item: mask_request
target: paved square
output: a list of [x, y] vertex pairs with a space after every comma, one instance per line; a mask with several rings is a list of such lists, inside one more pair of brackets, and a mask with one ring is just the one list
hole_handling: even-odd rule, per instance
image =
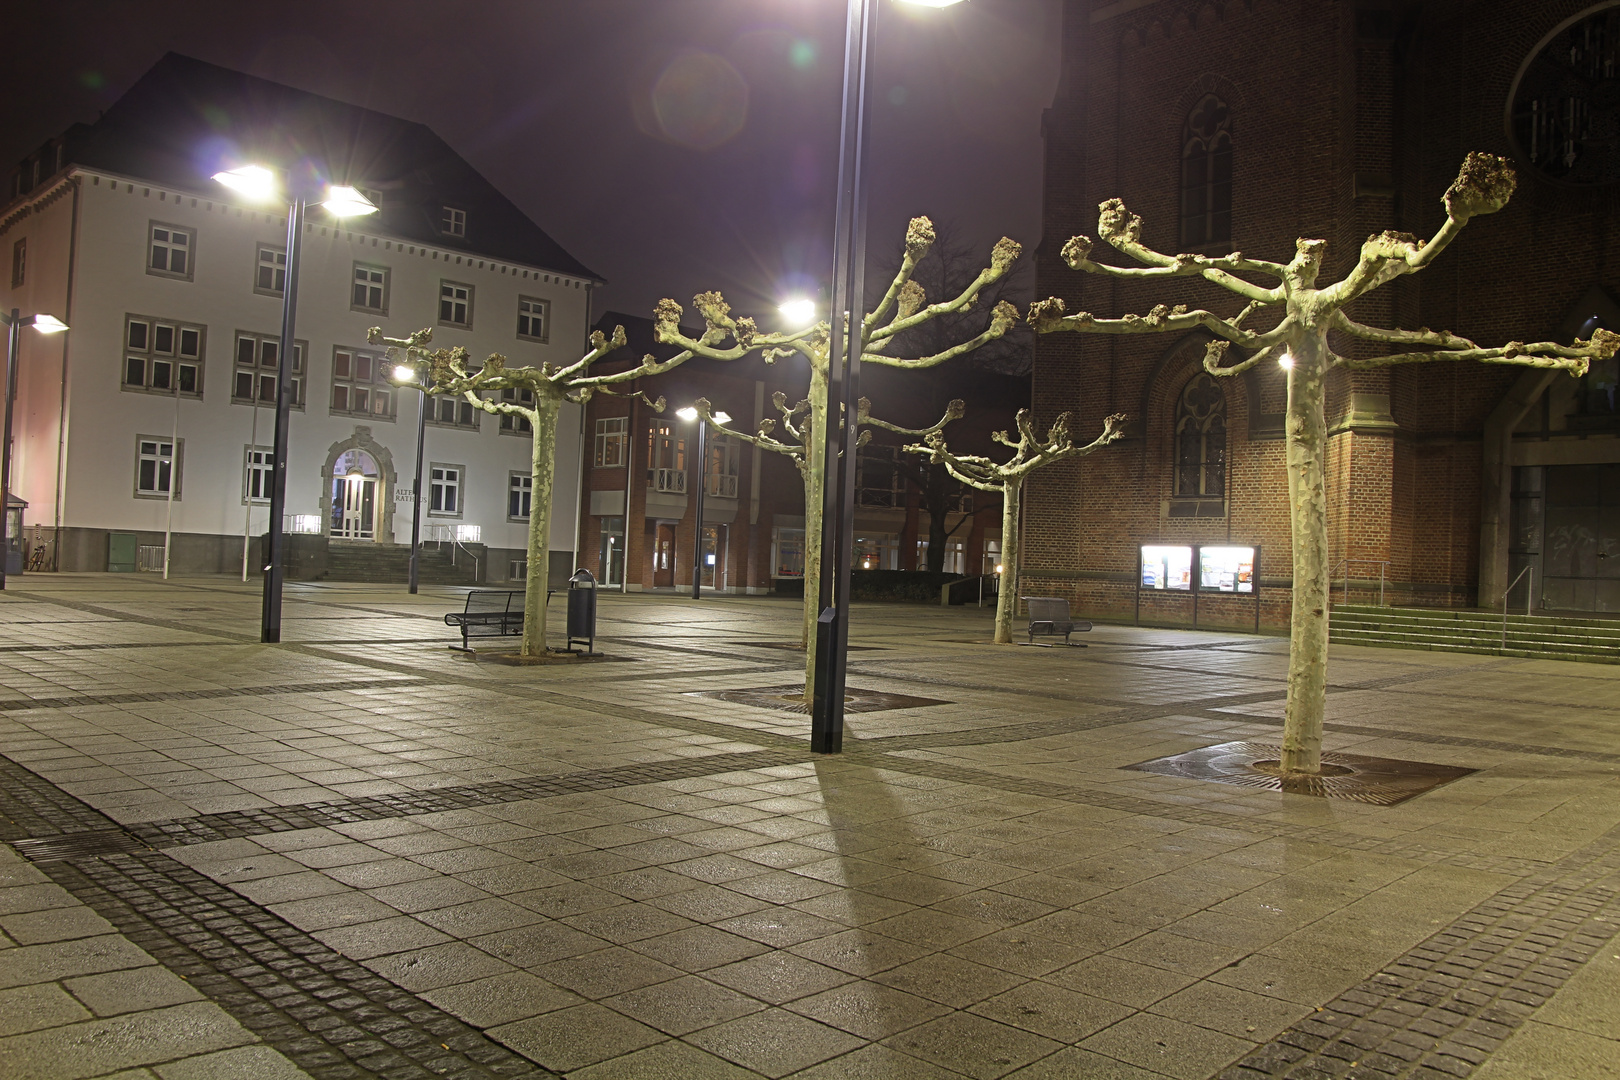
[[1433, 763], [1472, 772], [1395, 806], [1328, 800], [1133, 770], [1128, 766], [1231, 742], [1274, 743], [1280, 731], [1287, 645], [1278, 639], [1099, 626], [1085, 651], [984, 646], [988, 610], [857, 604], [850, 680], [891, 703], [850, 717], [842, 756], [809, 755], [806, 716], [737, 699], [796, 684], [796, 607], [786, 600], [602, 595], [599, 644], [623, 663], [524, 668], [475, 663], [450, 651], [453, 591], [358, 585], [289, 585], [283, 646], [257, 645], [257, 588], [222, 579], [28, 575], [0, 597], [0, 838], [0, 1002], [0, 1056], [10, 1077], [584, 1077], [1075, 1077], [1448, 1076], [1585, 1078], [1620, 1074], [1620, 667], [1335, 647], [1326, 748], [1344, 755]]

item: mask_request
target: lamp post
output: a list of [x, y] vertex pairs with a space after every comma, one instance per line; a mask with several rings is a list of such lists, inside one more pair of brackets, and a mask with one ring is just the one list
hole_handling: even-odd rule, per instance
[[38, 333], [52, 334], [67, 330], [67, 325], [49, 314], [22, 315], [17, 308], [8, 313], [0, 312], [0, 318], [7, 326], [5, 407], [4, 412], [3, 443], [0, 447], [0, 591], [6, 587], [6, 564], [9, 552], [9, 515], [11, 454], [13, 423], [13, 411], [18, 381], [18, 350], [20, 329], [31, 325]]
[[[867, 137], [867, 87], [873, 52], [877, 0], [848, 0], [831, 302], [827, 422], [822, 433], [824, 475], [816, 653], [812, 699], [811, 752], [840, 753], [843, 732], [849, 601], [853, 553], [854, 495], [859, 387], [860, 324], [864, 290], [865, 210], [862, 204], [863, 162]], [[960, 0], [905, 0], [922, 6], [946, 7]], [[837, 421], [841, 405], [844, 422], [841, 432]]]
[[[696, 420], [698, 424], [696, 463], [697, 478], [695, 500], [694, 562], [692, 599], [699, 599], [703, 564], [703, 514], [706, 483], [706, 439], [707, 419], [701, 416], [695, 407], [687, 407], [676, 411], [676, 415], [683, 420], [689, 422]], [[716, 422], [722, 424], [728, 423], [731, 418], [722, 410], [712, 414]]]
[[420, 541], [421, 495], [425, 434], [425, 389], [414, 367], [402, 364], [397, 366], [394, 371], [396, 385], [412, 385], [418, 390], [419, 396], [415, 470], [413, 483], [412, 544], [409, 565], [408, 590], [410, 594], [417, 594], [419, 589], [419, 563]]
[[[265, 557], [264, 588], [261, 615], [261, 643], [280, 642], [283, 581], [283, 520], [285, 504], [290, 415], [292, 404], [290, 387], [291, 359], [295, 345], [297, 294], [301, 241], [305, 212], [309, 201], [303, 192], [294, 192], [289, 201], [282, 323], [277, 368], [277, 391], [268, 528], [269, 543]], [[213, 180], [254, 200], [264, 201], [278, 198], [280, 194], [274, 174], [262, 166], [248, 165], [214, 174]], [[378, 208], [352, 187], [330, 186], [319, 204], [337, 218], [375, 213]]]

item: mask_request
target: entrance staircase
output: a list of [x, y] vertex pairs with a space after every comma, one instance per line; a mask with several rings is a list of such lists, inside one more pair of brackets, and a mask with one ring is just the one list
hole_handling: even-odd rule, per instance
[[[405, 583], [409, 575], [409, 545], [387, 544], [362, 541], [344, 541], [334, 539], [329, 542], [327, 553], [328, 569], [317, 579], [334, 582]], [[487, 575], [487, 550], [482, 544], [464, 544], [459, 551], [448, 544], [423, 544], [417, 577], [422, 585], [474, 585]]]
[[1529, 658], [1620, 664], [1620, 620], [1542, 615], [1508, 614], [1506, 644], [1503, 648], [1503, 618], [1500, 612], [1465, 610], [1339, 605], [1332, 607], [1329, 638], [1334, 643], [1447, 652], [1490, 654]]

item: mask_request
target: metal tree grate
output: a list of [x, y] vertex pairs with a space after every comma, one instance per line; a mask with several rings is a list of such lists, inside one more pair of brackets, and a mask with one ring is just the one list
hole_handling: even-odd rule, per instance
[[1282, 755], [1279, 745], [1238, 741], [1129, 765], [1122, 768], [1188, 779], [1206, 780], [1251, 788], [1390, 806], [1471, 773], [1474, 769], [1324, 751], [1322, 755], [1324, 775], [1303, 777], [1279, 775], [1267, 767]]
[[[689, 692], [687, 696], [712, 698], [750, 706], [807, 715], [811, 706], [802, 700], [803, 685], [789, 685], [756, 689]], [[848, 714], [951, 704], [949, 701], [846, 687], [844, 712]]]
[[32, 862], [40, 863], [136, 852], [150, 850], [143, 842], [121, 829], [107, 829], [42, 838], [12, 841], [13, 848]]

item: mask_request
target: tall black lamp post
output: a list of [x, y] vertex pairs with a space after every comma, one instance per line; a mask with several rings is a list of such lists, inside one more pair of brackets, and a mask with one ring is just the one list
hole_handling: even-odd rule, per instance
[[[692, 599], [699, 599], [703, 566], [703, 516], [706, 481], [706, 444], [707, 418], [701, 415], [694, 406], [677, 410], [676, 416], [687, 422], [697, 420], [698, 426], [695, 465], [696, 480], [695, 507], [694, 560]], [[730, 416], [722, 411], [713, 412], [713, 418], [717, 423], [724, 424], [730, 422]]]
[[[867, 92], [874, 45], [874, 25], [878, 0], [848, 0], [831, 304], [827, 430], [822, 433], [824, 474], [816, 652], [812, 702], [811, 751], [818, 753], [840, 753], [843, 733], [849, 602], [853, 549], [857, 427], [854, 422], [859, 398], [860, 321], [864, 298], [865, 210], [863, 204], [863, 163], [867, 138]], [[946, 7], [960, 0], [905, 0], [921, 6]]]
[[[289, 204], [282, 323], [277, 373], [277, 397], [268, 529], [269, 543], [265, 555], [264, 588], [261, 615], [261, 642], [275, 643], [281, 640], [284, 534], [283, 529], [290, 413], [293, 404], [290, 387], [292, 355], [294, 349], [300, 249], [309, 192], [293, 192]], [[274, 172], [259, 165], [247, 165], [215, 174], [212, 179], [256, 201], [274, 200], [281, 196]], [[333, 186], [326, 189], [324, 199], [318, 203], [336, 218], [374, 213], [378, 208], [353, 187]]]
[[6, 587], [6, 573], [10, 542], [9, 529], [10, 477], [14, 403], [17, 391], [19, 359], [18, 352], [20, 330], [25, 327], [31, 327], [41, 334], [53, 334], [68, 329], [67, 325], [49, 314], [21, 315], [20, 310], [14, 309], [8, 313], [0, 312], [0, 318], [6, 325], [6, 373], [3, 442], [0, 446], [0, 591]]

